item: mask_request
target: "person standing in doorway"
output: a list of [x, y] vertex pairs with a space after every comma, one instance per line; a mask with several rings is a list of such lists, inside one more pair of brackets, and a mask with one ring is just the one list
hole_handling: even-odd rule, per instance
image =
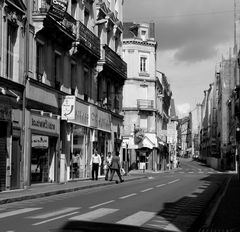
[[[121, 176], [120, 169], [121, 167], [119, 155], [119, 152], [116, 152], [116, 155], [112, 157], [111, 172], [110, 182], [111, 181], [112, 181], [115, 171], [116, 172], [119, 178], [120, 182], [123, 182], [124, 181]], [[118, 181], [115, 182], [118, 183]]]
[[98, 175], [99, 167], [101, 164], [101, 158], [99, 154], [98, 154], [96, 149], [94, 149], [94, 153], [91, 158], [90, 165], [92, 165], [92, 179], [93, 181], [95, 176], [95, 180], [98, 180]]
[[105, 178], [106, 182], [108, 180], [109, 170], [111, 172], [112, 157], [112, 156], [111, 152], [108, 152], [106, 159], [106, 164], [105, 162], [106, 167], [106, 171]]

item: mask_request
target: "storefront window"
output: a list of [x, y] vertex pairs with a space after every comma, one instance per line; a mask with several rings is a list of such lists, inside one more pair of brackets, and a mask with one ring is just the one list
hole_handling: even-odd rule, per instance
[[51, 182], [55, 181], [56, 158], [56, 138], [47, 136], [39, 135], [34, 135], [33, 133], [32, 138], [32, 142], [31, 163], [31, 183], [40, 183]]
[[87, 129], [84, 127], [76, 125], [73, 125], [73, 146], [71, 158], [71, 177], [72, 179], [77, 178], [82, 178], [86, 177], [86, 151], [85, 147], [86, 145], [86, 141]]
[[48, 150], [45, 148], [32, 148], [31, 168], [31, 182], [34, 183], [39, 183], [48, 182]]

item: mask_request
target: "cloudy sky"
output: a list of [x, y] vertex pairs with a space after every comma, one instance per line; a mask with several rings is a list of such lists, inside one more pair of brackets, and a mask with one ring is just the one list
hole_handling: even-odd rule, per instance
[[233, 37], [234, 33], [233, 26], [234, 22], [233, 18], [234, 0], [124, 0], [124, 21], [139, 22], [155, 22], [156, 38], [158, 45], [157, 69], [165, 73], [169, 80], [175, 101], [176, 107], [179, 111], [183, 113], [193, 109], [197, 103], [201, 103], [203, 98], [203, 91], [208, 88], [214, 77], [215, 68], [217, 64], [221, 59], [222, 55], [225, 56], [229, 53], [229, 48], [233, 46]]

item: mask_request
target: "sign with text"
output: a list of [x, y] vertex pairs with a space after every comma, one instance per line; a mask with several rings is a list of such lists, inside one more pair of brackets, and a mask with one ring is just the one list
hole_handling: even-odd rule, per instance
[[45, 117], [38, 115], [33, 115], [32, 113], [31, 118], [30, 125], [31, 129], [41, 130], [39, 131], [54, 133], [59, 134], [60, 130], [60, 123], [58, 119], [51, 118]]
[[64, 19], [65, 15], [65, 13], [67, 10], [68, 4], [68, 0], [52, 0], [51, 3], [50, 9], [49, 10], [49, 14], [51, 14], [55, 19], [60, 21]]
[[106, 131], [111, 132], [111, 114], [105, 112], [100, 110], [98, 110], [98, 129]]
[[89, 114], [88, 105], [82, 103], [77, 101], [75, 101], [75, 104], [74, 119], [68, 119], [68, 121], [73, 123], [85, 126], [88, 126], [89, 122]]
[[71, 120], [75, 120], [75, 109], [76, 97], [71, 95], [72, 96], [64, 96], [62, 101], [61, 118], [64, 120], [70, 119]]
[[32, 135], [32, 147], [37, 148], [48, 148], [49, 143], [48, 136], [34, 135]]

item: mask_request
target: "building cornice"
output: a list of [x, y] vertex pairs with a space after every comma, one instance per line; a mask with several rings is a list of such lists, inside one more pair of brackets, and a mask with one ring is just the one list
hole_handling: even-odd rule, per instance
[[148, 46], [155, 47], [157, 46], [157, 42], [149, 40], [144, 41], [140, 39], [136, 39], [136, 38], [134, 39], [123, 39], [123, 45], [136, 44], [134, 45]]

